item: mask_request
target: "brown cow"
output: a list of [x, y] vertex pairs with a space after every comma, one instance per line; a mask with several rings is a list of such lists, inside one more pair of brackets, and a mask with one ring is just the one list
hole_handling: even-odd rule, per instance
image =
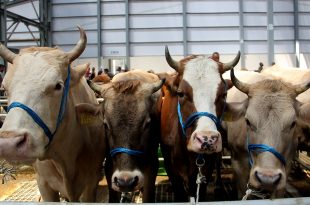
[[95, 96], [83, 77], [88, 65], [79, 66], [72, 70], [70, 63], [80, 56], [86, 46], [86, 34], [80, 27], [80, 40], [70, 53], [56, 48], [31, 48], [22, 50], [20, 54], [16, 55], [0, 44], [0, 55], [12, 64], [5, 77], [3, 84], [8, 94], [9, 111], [0, 132], [0, 157], [16, 163], [33, 163], [37, 173], [37, 181], [40, 192], [44, 201], [59, 201], [59, 194], [69, 201], [76, 201], [95, 202], [98, 183], [101, 178], [102, 163], [105, 157], [104, 126], [95, 122], [84, 119], [81, 125], [77, 120], [76, 105], [80, 103], [97, 103]]
[[[102, 105], [93, 107], [93, 110], [99, 110], [92, 113], [100, 114], [106, 127], [107, 145], [108, 150], [106, 164], [106, 173], [109, 189], [109, 202], [120, 202], [120, 192], [124, 193], [137, 191], [143, 189], [143, 202], [155, 202], [155, 183], [158, 167], [158, 162], [157, 153], [160, 131], [158, 102], [159, 104], [161, 100], [160, 95], [160, 89], [163, 84], [163, 80], [158, 79], [157, 75], [137, 70], [133, 70], [115, 75], [112, 82], [101, 86], [91, 83], [91, 87], [104, 98]], [[92, 105], [85, 105], [86, 109], [90, 110]]]
[[309, 82], [301, 85], [292, 85], [271, 77], [269, 79], [261, 74], [253, 72], [248, 72], [244, 77], [242, 82], [237, 79], [232, 68], [231, 73], [231, 79], [233, 83], [240, 91], [237, 93], [235, 89], [231, 89], [228, 93], [228, 102], [227, 110], [224, 117], [225, 121], [234, 121], [226, 124], [227, 128], [228, 140], [232, 153], [232, 164], [236, 177], [239, 198], [257, 197], [259, 198], [278, 197], [282, 197], [285, 192], [285, 188], [288, 174], [290, 170], [291, 161], [295, 155], [298, 140], [296, 134], [296, 123], [299, 118], [309, 122], [307, 115], [309, 112], [309, 105], [305, 104], [303, 105], [296, 100], [297, 96], [307, 90], [310, 86]]
[[[238, 63], [240, 56], [240, 52], [232, 62], [225, 64], [218, 62], [207, 56], [199, 55], [190, 56], [178, 62], [173, 60], [170, 55], [166, 46], [166, 58], [169, 65], [177, 71], [176, 75], [168, 76], [163, 90], [164, 96], [161, 112], [161, 147], [165, 162], [165, 166], [174, 190], [176, 201], [188, 201], [188, 196], [196, 196], [196, 178], [198, 170], [196, 164], [197, 155], [204, 159], [198, 162], [205, 160], [208, 166], [203, 166], [202, 171], [207, 177], [211, 177], [216, 157], [222, 149], [222, 140], [221, 135], [218, 129], [225, 104], [226, 90], [231, 87], [231, 83], [224, 81], [221, 75], [224, 72], [234, 67]], [[204, 200], [206, 188], [205, 183], [200, 190], [200, 199]], [[195, 112], [198, 116], [192, 118], [187, 125], [181, 125]], [[206, 174], [206, 167], [210, 168]], [[178, 106], [180, 107], [179, 112], [178, 116]]]

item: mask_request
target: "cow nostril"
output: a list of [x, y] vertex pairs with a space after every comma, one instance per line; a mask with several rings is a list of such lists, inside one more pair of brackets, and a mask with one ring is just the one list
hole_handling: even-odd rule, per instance
[[256, 170], [254, 174], [255, 176], [255, 177], [258, 181], [259, 182], [261, 183], [260, 177], [258, 176], [258, 172]]
[[27, 134], [23, 134], [25, 135], [21, 136], [19, 140], [16, 144], [16, 148], [19, 148], [25, 145], [27, 141]]
[[117, 177], [114, 177], [113, 182], [118, 186], [119, 186], [118, 179]]
[[281, 179], [282, 175], [282, 174], [280, 173], [274, 176], [274, 185], [280, 184], [279, 183]]

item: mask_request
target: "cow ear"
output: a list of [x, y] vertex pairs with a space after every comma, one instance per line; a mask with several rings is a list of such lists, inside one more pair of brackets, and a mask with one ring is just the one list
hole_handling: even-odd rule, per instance
[[73, 85], [79, 82], [81, 78], [85, 75], [86, 72], [89, 67], [89, 63], [85, 63], [87, 64], [83, 64], [75, 66], [73, 69], [71, 67], [71, 82]]
[[307, 124], [310, 123], [310, 103], [304, 103], [306, 104], [301, 104], [303, 105], [299, 106], [298, 116], [301, 121], [307, 123]]
[[222, 120], [230, 122], [238, 120], [245, 115], [246, 110], [248, 105], [248, 99], [247, 99], [242, 102], [235, 102], [227, 103], [225, 111], [223, 114]]
[[75, 107], [77, 120], [79, 124], [86, 126], [97, 125], [103, 123], [103, 115], [104, 113], [102, 107], [104, 107], [100, 104], [82, 103], [75, 105]]

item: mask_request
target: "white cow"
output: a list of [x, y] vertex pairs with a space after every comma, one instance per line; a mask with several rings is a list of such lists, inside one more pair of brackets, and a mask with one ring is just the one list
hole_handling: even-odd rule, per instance
[[247, 192], [246, 199], [248, 196], [263, 197], [283, 197], [287, 181], [287, 177], [290, 170], [291, 161], [295, 154], [298, 141], [298, 132], [297, 120], [303, 120], [309, 122], [308, 116], [309, 105], [299, 103], [295, 98], [300, 94], [306, 91], [309, 87], [308, 83], [293, 85], [274, 78], [275, 77], [248, 71], [239, 72], [236, 78], [232, 69], [231, 74], [231, 78], [235, 88], [230, 89], [227, 97], [227, 107], [224, 118], [228, 137], [228, 142], [232, 152], [232, 164], [236, 178], [238, 189], [239, 198]]
[[94, 94], [87, 84], [84, 75], [88, 65], [82, 65], [73, 69], [70, 64], [81, 55], [86, 46], [87, 39], [84, 30], [80, 28], [80, 39], [76, 46], [69, 52], [64, 52], [58, 48], [36, 47], [22, 49], [19, 55], [13, 53], [0, 43], [0, 56], [12, 64], [4, 79], [3, 85], [8, 95], [9, 111], [0, 132], [0, 157], [15, 163], [33, 163], [37, 174], [37, 180], [40, 192], [44, 201], [60, 201], [59, 194], [69, 201], [78, 201], [95, 202], [98, 183], [101, 178], [102, 163], [105, 157], [104, 127], [93, 118], [89, 118], [85, 115], [78, 115], [80, 103], [96, 103], [96, 99]]

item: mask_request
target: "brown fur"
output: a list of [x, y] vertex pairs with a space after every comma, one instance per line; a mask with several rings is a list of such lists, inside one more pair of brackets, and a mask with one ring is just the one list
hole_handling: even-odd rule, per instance
[[133, 94], [137, 89], [140, 84], [140, 81], [136, 80], [131, 80], [129, 81], [123, 81], [115, 82], [113, 83], [113, 87], [116, 91], [117, 92], [122, 93]]

